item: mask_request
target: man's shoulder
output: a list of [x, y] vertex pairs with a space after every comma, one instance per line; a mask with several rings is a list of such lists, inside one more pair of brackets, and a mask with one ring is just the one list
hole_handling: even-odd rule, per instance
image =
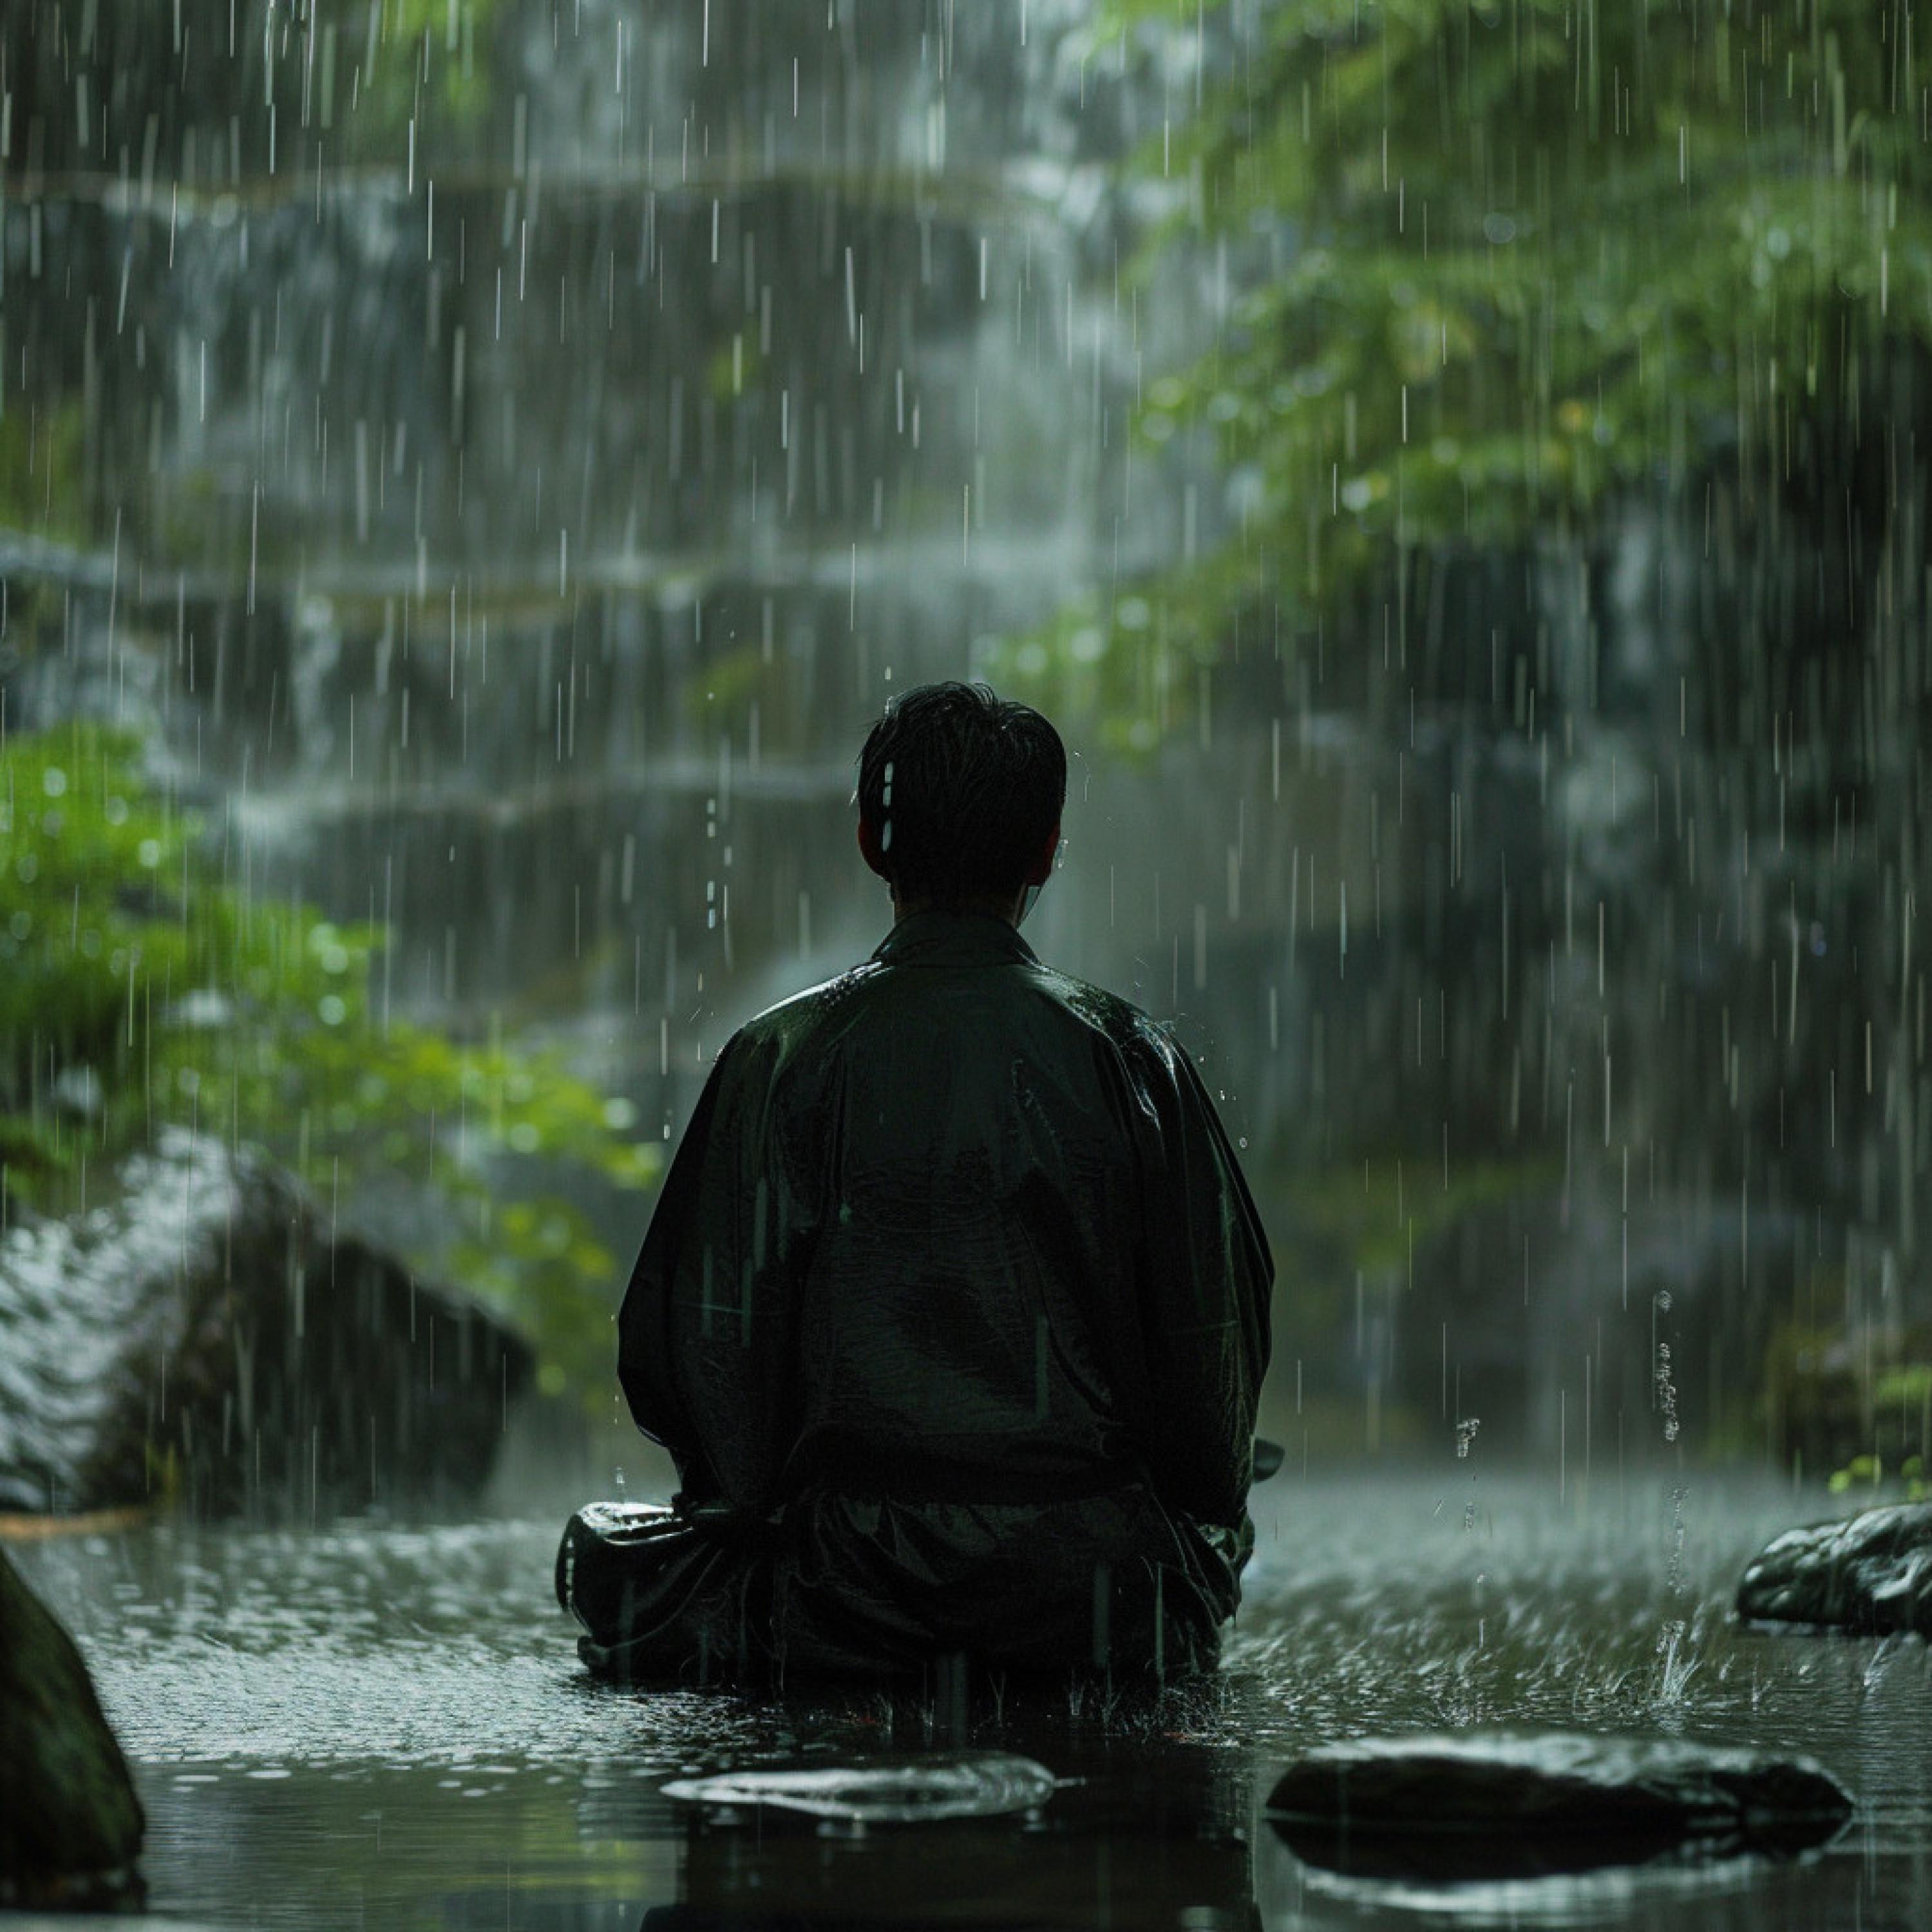
[[768, 1006], [741, 1023], [734, 1040], [745, 1048], [766, 1049], [787, 1058], [802, 1044], [824, 1038], [856, 1016], [866, 987], [879, 978], [883, 970], [877, 962], [863, 961], [824, 981], [801, 989]]
[[1110, 989], [1040, 962], [1027, 968], [1028, 976], [1043, 994], [1088, 1026], [1121, 1046], [1140, 1042], [1156, 1042], [1164, 1037], [1157, 1022], [1132, 1002]]
[[[744, 1046], [771, 1054], [781, 1061], [794, 1060], [800, 1052], [829, 1047], [862, 1021], [872, 996], [884, 993], [889, 984], [916, 988], [920, 982], [892, 972], [885, 962], [870, 958], [767, 1006], [742, 1023], [737, 1037]], [[1123, 1053], [1169, 1064], [1182, 1053], [1170, 1029], [1121, 994], [1042, 962], [1030, 961], [1010, 968], [1033, 997], [1059, 1010], [1070, 1022], [1101, 1038]]]

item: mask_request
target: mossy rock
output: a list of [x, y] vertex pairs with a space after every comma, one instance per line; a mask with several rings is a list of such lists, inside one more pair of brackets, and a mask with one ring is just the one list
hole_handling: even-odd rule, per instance
[[99, 1703], [85, 1664], [70, 1636], [29, 1589], [0, 1549], [0, 1708], [6, 1715], [0, 1735], [0, 1908], [98, 1910], [140, 1904], [146, 1891], [136, 1865], [146, 1822], [128, 1767]]

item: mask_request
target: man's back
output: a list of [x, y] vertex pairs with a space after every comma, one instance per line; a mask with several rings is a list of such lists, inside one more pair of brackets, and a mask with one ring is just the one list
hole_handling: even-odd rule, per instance
[[1049, 720], [983, 686], [947, 680], [897, 692], [866, 735], [854, 794], [859, 854], [891, 892], [894, 926], [868, 962], [748, 1022], [720, 1049], [664, 1182], [620, 1316], [620, 1378], [639, 1427], [671, 1451], [682, 1484], [672, 1511], [580, 1511], [559, 1550], [559, 1594], [586, 1625], [580, 1654], [606, 1674], [906, 1673], [961, 1655], [998, 1667], [1186, 1670], [1213, 1663], [1254, 1537], [1246, 1505], [1256, 1400], [1268, 1356], [1271, 1258], [1238, 1162], [1194, 1066], [1161, 1029], [1123, 1000], [1044, 968], [1017, 932], [1058, 861], [1066, 790], [1066, 751]]
[[1196, 1638], [1232, 1610], [1251, 1530], [1244, 1508], [1256, 1398], [1268, 1355], [1268, 1250], [1238, 1164], [1194, 1070], [1164, 1033], [1124, 1000], [1043, 967], [1009, 922], [978, 913], [926, 910], [903, 917], [868, 962], [751, 1020], [722, 1051], [667, 1183], [621, 1316], [620, 1373], [639, 1424], [674, 1451], [689, 1502], [722, 1503], [746, 1520], [785, 1514], [775, 1616], [778, 1646], [812, 1660], [909, 1657], [933, 1643], [1030, 1658], [998, 1624], [1009, 1616], [1052, 1622], [1047, 1598], [1069, 1593], [1054, 1644], [1086, 1656], [1109, 1622], [1132, 1622], [1114, 1567], [1144, 1568], [1158, 1621], [1162, 1586], [1195, 1598]]

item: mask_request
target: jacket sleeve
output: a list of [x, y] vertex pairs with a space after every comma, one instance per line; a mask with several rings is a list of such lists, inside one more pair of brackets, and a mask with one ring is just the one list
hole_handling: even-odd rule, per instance
[[739, 1032], [729, 1040], [714, 1063], [665, 1179], [619, 1315], [619, 1378], [638, 1426], [671, 1452], [688, 1501], [719, 1501], [754, 1514], [766, 1508], [796, 1426], [796, 1291], [816, 1220], [773, 1100], [776, 1047]]
[[1138, 1432], [1156, 1490], [1169, 1504], [1207, 1522], [1238, 1524], [1246, 1505], [1258, 1394], [1270, 1354], [1270, 1304], [1274, 1268], [1265, 1233], [1234, 1152], [1207, 1090], [1186, 1051], [1152, 1024], [1142, 1042], [1142, 1268], [1138, 1288], [1148, 1394]]

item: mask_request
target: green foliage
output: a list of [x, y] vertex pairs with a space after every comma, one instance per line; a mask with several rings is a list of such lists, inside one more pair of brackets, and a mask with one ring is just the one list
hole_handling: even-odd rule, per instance
[[688, 724], [697, 730], [727, 728], [735, 733], [747, 729], [752, 707], [774, 682], [773, 668], [765, 662], [760, 640], [755, 638], [727, 646], [683, 685], [681, 694], [683, 712]]
[[[1143, 448], [1205, 438], [1230, 482], [1240, 527], [1222, 556], [1133, 593], [1197, 654], [1223, 647], [1241, 614], [1315, 607], [1412, 545], [1512, 543], [1544, 529], [1580, 530], [1618, 492], [1679, 488], [1715, 463], [1768, 496], [1871, 408], [1888, 361], [1932, 341], [1932, 167], [1895, 9], [1850, 0], [1696, 8], [1676, 0], [1320, 0], [1263, 7], [1238, 57], [1190, 122], [1152, 136], [1136, 165], [1174, 187], [1175, 208], [1138, 257], [1142, 287], [1190, 284], [1204, 248], [1226, 245], [1241, 296], [1210, 351], [1148, 383], [1136, 423]], [[1085, 612], [1021, 646], [1011, 668], [1039, 679], [1078, 659], [1091, 696], [1147, 717], [1145, 692], [1111, 662], [1137, 642]], [[1198, 10], [1158, 0], [1113, 0], [1091, 29], [1095, 52], [1126, 37], [1194, 43]]]
[[728, 342], [723, 342], [713, 351], [706, 364], [706, 380], [711, 397], [721, 405], [731, 405], [748, 391], [755, 392], [763, 385], [766, 373], [766, 358], [760, 352], [756, 334], [742, 330], [735, 332]]
[[[369, 1182], [400, 1174], [436, 1188], [453, 1204], [464, 1232], [440, 1246], [428, 1234], [408, 1259], [426, 1273], [450, 1273], [533, 1333], [550, 1387], [608, 1377], [612, 1260], [580, 1210], [560, 1198], [504, 1198], [501, 1172], [508, 1157], [586, 1166], [626, 1189], [650, 1186], [663, 1161], [658, 1144], [629, 1138], [635, 1110], [573, 1076], [556, 1053], [506, 1047], [496, 1028], [487, 1043], [459, 1043], [429, 1029], [371, 1015], [370, 970], [386, 935], [380, 923], [334, 924], [306, 905], [263, 899], [211, 872], [199, 818], [150, 786], [136, 734], [80, 720], [39, 734], [11, 734], [0, 751], [0, 1152], [9, 1191], [50, 1212], [67, 1204], [83, 1160], [109, 1160], [140, 1144], [164, 1120], [206, 1127], [260, 1143], [332, 1202], [349, 1202]], [[84, 1069], [99, 1083], [98, 1112], [78, 1126], [52, 1101], [50, 1077]]]
[[466, 124], [477, 120], [489, 104], [488, 41], [498, 0], [387, 0], [372, 10], [362, 0], [317, 0], [321, 32], [338, 38], [339, 73], [332, 118], [347, 126], [351, 101], [356, 118], [373, 120], [380, 128], [398, 128], [429, 111], [448, 124]]
[[1346, 1326], [1359, 1287], [1402, 1294], [1414, 1286], [1418, 1251], [1429, 1266], [1432, 1247], [1465, 1219], [1498, 1203], [1546, 1194], [1560, 1182], [1560, 1166], [1545, 1160], [1476, 1160], [1454, 1162], [1445, 1181], [1440, 1164], [1383, 1154], [1300, 1172], [1289, 1142], [1283, 1140], [1275, 1150], [1275, 1165], [1262, 1178], [1266, 1191], [1285, 1202], [1281, 1220], [1292, 1258], [1281, 1276], [1294, 1282], [1293, 1293], [1280, 1298], [1275, 1312], [1276, 1360], [1285, 1360], [1304, 1348], [1312, 1355]]
[[[1840, 1490], [1924, 1456], [1932, 1443], [1932, 1329], [1921, 1323], [1874, 1342], [1856, 1323], [1816, 1325], [1792, 1318], [1776, 1324], [1766, 1350], [1756, 1402], [1736, 1417], [1735, 1447], [1744, 1454], [1773, 1435], [1780, 1462], [1802, 1470], [1839, 1472]], [[1814, 1310], [1844, 1306], [1848, 1295], [1844, 1269], [1823, 1264], [1799, 1292]]]
[[1105, 606], [1092, 594], [1062, 609], [1030, 637], [1000, 640], [990, 668], [1000, 688], [1053, 714], [1096, 718], [1105, 748], [1129, 761], [1154, 753], [1174, 720], [1189, 716], [1202, 681], [1220, 655], [1223, 634], [1238, 629], [1252, 573], [1244, 560], [1225, 551], [1196, 566], [1108, 599]]
[[[1884, 1484], [1886, 1472], [1881, 1459], [1872, 1455], [1861, 1455], [1831, 1475], [1828, 1486], [1833, 1494], [1845, 1494], [1855, 1490], [1868, 1488], [1876, 1494]], [[1907, 1457], [1898, 1469], [1898, 1475], [1904, 1501], [1916, 1502], [1932, 1498], [1932, 1478], [1928, 1477], [1923, 1457], [1916, 1455]]]
[[0, 527], [52, 537], [73, 537], [85, 533], [87, 526], [84, 485], [84, 412], [81, 400], [74, 396], [36, 412], [16, 402], [0, 414]]
[[1904, 1411], [1932, 1403], [1932, 1364], [1920, 1363], [1903, 1365], [1887, 1370], [1877, 1378], [1874, 1387], [1874, 1402], [1881, 1406], [1897, 1405]]
[[1471, 1160], [1454, 1164], [1445, 1176], [1439, 1166], [1384, 1157], [1295, 1177], [1286, 1183], [1292, 1222], [1298, 1233], [1325, 1243], [1345, 1258], [1349, 1270], [1383, 1275], [1405, 1272], [1418, 1246], [1426, 1246], [1472, 1214], [1513, 1198], [1532, 1197], [1555, 1186], [1561, 1170], [1548, 1161]]

